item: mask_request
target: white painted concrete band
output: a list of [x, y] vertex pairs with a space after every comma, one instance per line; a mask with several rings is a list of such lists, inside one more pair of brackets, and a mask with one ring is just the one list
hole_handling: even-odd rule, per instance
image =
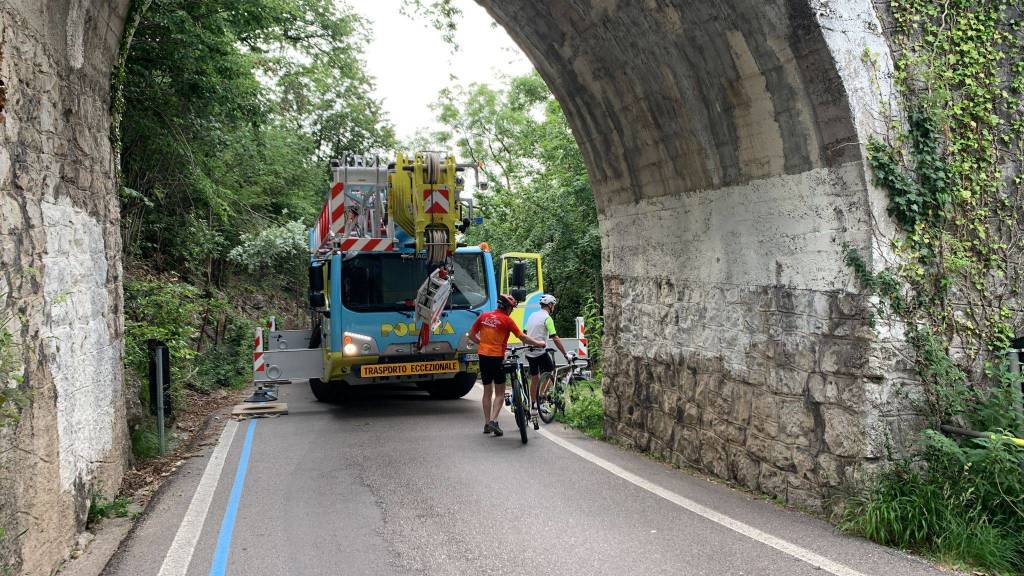
[[649, 481], [591, 453], [562, 438], [541, 428], [538, 433], [549, 440], [613, 474], [629, 482], [704, 518], [807, 563], [837, 576], [866, 576], [861, 573], [846, 566], [828, 559], [804, 548], [766, 533], [742, 522], [715, 511]]
[[160, 569], [159, 576], [186, 576], [195, 549], [200, 536], [230, 448], [238, 425], [237, 421], [229, 420], [226, 425], [208, 462], [193, 497]]

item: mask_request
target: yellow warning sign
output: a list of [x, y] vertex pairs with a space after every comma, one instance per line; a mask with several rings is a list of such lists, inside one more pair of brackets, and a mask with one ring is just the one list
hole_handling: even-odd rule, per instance
[[385, 364], [362, 365], [360, 375], [364, 377], [404, 376], [411, 375], [458, 372], [460, 367], [458, 360], [445, 360], [443, 361], [434, 361]]

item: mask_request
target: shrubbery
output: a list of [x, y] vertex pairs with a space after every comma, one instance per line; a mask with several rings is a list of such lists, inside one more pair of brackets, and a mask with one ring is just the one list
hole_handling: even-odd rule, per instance
[[[125, 284], [125, 363], [143, 382], [147, 381], [149, 356], [147, 339], [156, 339], [164, 342], [169, 349], [172, 393], [176, 409], [182, 408], [182, 389], [186, 387], [201, 392], [208, 392], [217, 387], [240, 387], [251, 381], [251, 337], [253, 324], [222, 295], [203, 295], [196, 287], [173, 279], [129, 279]], [[141, 389], [143, 403], [148, 404], [148, 388], [144, 385]]]
[[925, 450], [917, 461], [899, 461], [877, 477], [874, 489], [870, 494], [850, 501], [841, 524], [844, 529], [860, 534], [882, 544], [925, 552], [943, 561], [958, 564], [965, 561], [984, 568], [1004, 573], [1024, 571], [1024, 450], [997, 436], [993, 439], [972, 439], [959, 443], [934, 431], [925, 431], [924, 437]]
[[571, 392], [564, 416], [560, 418], [562, 422], [577, 429], [594, 438], [599, 439], [604, 439], [603, 424], [604, 419], [603, 400], [603, 394], [599, 385], [595, 385], [591, 382], [585, 382], [577, 385]]

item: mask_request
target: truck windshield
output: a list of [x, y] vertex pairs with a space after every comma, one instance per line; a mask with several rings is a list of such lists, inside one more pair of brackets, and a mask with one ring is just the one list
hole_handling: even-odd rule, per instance
[[[344, 261], [342, 268], [342, 300], [345, 307], [357, 311], [376, 311], [413, 310], [417, 291], [427, 276], [428, 269], [424, 259], [407, 257], [397, 254], [362, 254]], [[482, 254], [478, 253], [456, 254], [454, 258], [455, 270], [453, 291], [448, 303], [449, 309], [467, 309], [479, 307], [487, 302], [487, 281]]]

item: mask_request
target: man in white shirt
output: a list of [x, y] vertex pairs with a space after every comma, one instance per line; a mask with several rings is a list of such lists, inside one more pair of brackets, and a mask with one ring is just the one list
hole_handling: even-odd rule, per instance
[[[538, 406], [538, 393], [545, 394], [550, 383], [550, 379], [546, 375], [553, 374], [555, 367], [551, 356], [546, 350], [553, 341], [560, 352], [568, 359], [568, 355], [556, 332], [552, 314], [558, 301], [553, 295], [546, 294], [540, 298], [540, 310], [534, 313], [529, 317], [525, 331], [527, 336], [544, 341], [544, 348], [530, 348], [526, 353], [526, 358], [529, 365], [529, 372], [531, 376], [531, 414], [534, 407]], [[544, 390], [539, 390], [541, 375], [545, 374]], [[537, 416], [533, 416], [534, 429], [538, 429]]]

